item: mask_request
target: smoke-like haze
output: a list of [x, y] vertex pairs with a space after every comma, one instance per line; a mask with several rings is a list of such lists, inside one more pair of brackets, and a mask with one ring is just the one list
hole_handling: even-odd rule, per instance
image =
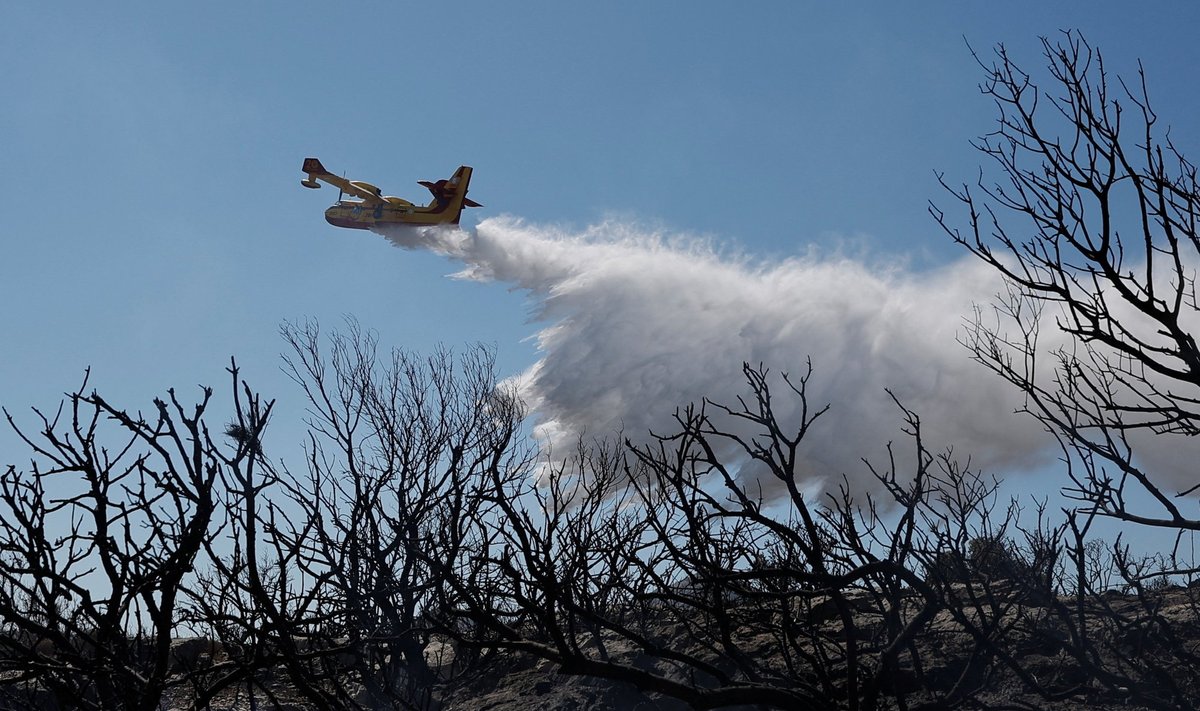
[[[989, 303], [1001, 286], [993, 271], [968, 258], [933, 272], [877, 269], [846, 258], [796, 258], [768, 266], [722, 255], [695, 241], [669, 239], [622, 224], [603, 224], [576, 235], [505, 219], [488, 219], [474, 231], [398, 228], [382, 233], [398, 247], [432, 250], [462, 263], [461, 278], [502, 281], [529, 292], [538, 305], [538, 316], [550, 324], [537, 333], [542, 358], [519, 379], [523, 396], [538, 418], [537, 438], [555, 448], [572, 447], [580, 434], [599, 438], [619, 430], [636, 441], [651, 431], [670, 432], [674, 407], [705, 398], [731, 404], [746, 390], [741, 363], [764, 363], [774, 371], [802, 375], [811, 356], [810, 406], [832, 405], [811, 432], [806, 453], [811, 485], [846, 475], [868, 487], [862, 456], [886, 465], [886, 444], [895, 440], [906, 455], [911, 447], [901, 431], [902, 417], [884, 388], [921, 416], [928, 443], [936, 450], [950, 444], [984, 468], [1011, 470], [1036, 464], [1048, 441], [1032, 417], [1013, 414], [1020, 402], [1014, 389], [971, 360], [955, 337], [974, 302]], [[797, 403], [778, 384], [777, 410], [795, 420]]]

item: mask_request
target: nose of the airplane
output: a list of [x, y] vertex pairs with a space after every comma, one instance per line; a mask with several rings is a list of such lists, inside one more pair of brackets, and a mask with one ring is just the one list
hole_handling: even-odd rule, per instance
[[369, 229], [369, 225], [363, 222], [354, 219], [352, 215], [346, 213], [350, 212], [345, 209], [339, 209], [337, 205], [326, 210], [325, 214], [325, 218], [328, 223], [337, 227], [356, 229]]

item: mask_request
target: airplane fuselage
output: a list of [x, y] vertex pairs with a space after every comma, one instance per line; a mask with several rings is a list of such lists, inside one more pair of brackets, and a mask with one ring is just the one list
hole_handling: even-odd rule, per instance
[[330, 224], [339, 227], [357, 229], [371, 229], [376, 226], [392, 224], [431, 225], [450, 223], [457, 223], [459, 219], [451, 219], [446, 213], [450, 206], [448, 204], [440, 208], [436, 205], [425, 207], [420, 206], [393, 204], [371, 205], [356, 201], [342, 201], [325, 210], [325, 219]]

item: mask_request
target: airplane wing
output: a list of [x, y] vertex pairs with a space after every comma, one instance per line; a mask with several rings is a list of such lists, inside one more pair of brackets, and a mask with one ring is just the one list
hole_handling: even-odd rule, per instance
[[320, 188], [318, 180], [325, 182], [338, 188], [344, 192], [359, 198], [369, 205], [383, 204], [384, 200], [379, 189], [371, 184], [360, 181], [351, 181], [333, 174], [326, 170], [317, 158], [305, 158], [302, 167], [302, 171], [307, 174], [307, 178], [301, 180], [301, 184], [310, 188]]

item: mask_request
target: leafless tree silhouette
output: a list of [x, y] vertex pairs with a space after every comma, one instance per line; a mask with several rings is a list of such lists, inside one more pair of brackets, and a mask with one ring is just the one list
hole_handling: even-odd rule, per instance
[[[1200, 355], [1193, 329], [1200, 322], [1194, 282], [1200, 247], [1200, 198], [1195, 169], [1162, 127], [1152, 105], [1141, 65], [1133, 81], [1110, 77], [1100, 52], [1076, 32], [1066, 32], [1057, 40], [1042, 40], [1050, 81], [1043, 87], [999, 46], [991, 63], [979, 58], [987, 77], [981, 88], [999, 107], [999, 126], [975, 145], [999, 171], [994, 181], [981, 176], [976, 185], [944, 185], [966, 213], [952, 217], [934, 205], [930, 210], [949, 236], [1003, 276], [1009, 288], [992, 310], [980, 307], [963, 340], [977, 359], [1026, 395], [1027, 409], [1058, 438], [1066, 465], [1064, 491], [1074, 504], [1066, 508], [1065, 544], [1074, 581], [1074, 617], [1061, 616], [1070, 628], [1073, 652], [1097, 682], [1111, 689], [1122, 688], [1151, 705], [1192, 707], [1198, 683], [1195, 654], [1155, 617], [1160, 602], [1147, 591], [1194, 572], [1194, 562], [1178, 554], [1183, 534], [1200, 528], [1193, 506], [1197, 491], [1192, 477], [1179, 478], [1178, 469], [1193, 462], [1165, 460], [1163, 451], [1179, 450], [1200, 431]], [[1176, 534], [1176, 548], [1154, 562], [1132, 556], [1119, 540], [1102, 555], [1088, 537], [1098, 519], [1110, 519]], [[1137, 593], [1138, 611], [1118, 610], [1100, 598], [1100, 575]], [[1157, 649], [1128, 644], [1133, 629], [1157, 626]], [[1096, 565], [1103, 558], [1112, 572], [1102, 572]], [[1045, 347], [1047, 338], [1065, 345]]]
[[[870, 497], [859, 503], [848, 486], [818, 496], [800, 468], [810, 426], [825, 410], [808, 406], [805, 387], [810, 374], [796, 380], [778, 376], [788, 395], [800, 399], [802, 418], [789, 429], [776, 415], [770, 377], [765, 368], [745, 368], [749, 394], [733, 408], [709, 402], [677, 412], [677, 432], [659, 436], [653, 446], [583, 446], [580, 457], [544, 473], [542, 481], [497, 481], [500, 517], [477, 522], [492, 544], [466, 563], [471, 577], [450, 579], [448, 608], [471, 623], [476, 635], [461, 642], [527, 653], [554, 662], [560, 672], [615, 679], [705, 709], [745, 703], [780, 708], [888, 708], [898, 703], [953, 707], [971, 702], [996, 673], [1029, 674], [1007, 645], [1035, 622], [1026, 609], [1032, 591], [1049, 585], [1048, 575], [1029, 575], [1019, 584], [984, 571], [970, 582], [936, 573], [948, 553], [968, 561], [981, 541], [1000, 540], [1013, 512], [996, 521], [994, 487], [947, 455], [935, 457], [925, 448], [917, 415], [898, 407], [898, 420], [906, 423], [918, 464], [915, 472], [900, 472], [893, 465], [876, 473], [896, 505], [880, 509]], [[1012, 553], [1027, 568], [1052, 569], [1054, 563]], [[731, 419], [749, 424], [752, 437], [718, 425]], [[728, 460], [717, 454], [731, 440], [741, 455]], [[766, 478], [784, 497], [766, 498]]]
[[425, 651], [434, 635], [434, 607], [452, 563], [472, 540], [471, 523], [487, 518], [492, 505], [483, 491], [492, 479], [512, 477], [525, 470], [528, 455], [518, 436], [523, 412], [515, 397], [498, 383], [492, 353], [475, 347], [459, 357], [444, 349], [425, 359], [396, 350], [380, 355], [376, 338], [352, 322], [346, 334], [332, 334], [326, 347], [315, 324], [287, 325], [282, 331], [292, 351], [286, 358], [286, 371], [306, 392], [311, 418], [307, 473], [283, 475], [286, 503], [271, 503], [268, 531], [297, 573], [314, 582], [311, 595], [319, 606], [318, 624], [303, 632], [310, 648], [342, 649], [343, 675], [361, 680], [367, 708], [396, 703], [419, 707], [429, 706], [432, 687], [448, 670], [432, 670]]
[[[27, 471], [11, 465], [0, 478], [0, 666], [5, 682], [0, 688], [6, 706], [56, 704], [58, 708], [157, 709], [168, 688], [184, 685], [215, 691], [222, 680], [204, 679], [173, 642], [186, 634], [180, 625], [182, 609], [205, 591], [196, 589], [192, 575], [197, 560], [218, 535], [221, 519], [217, 513], [226, 466], [241, 466], [249, 455], [247, 448], [223, 449], [204, 422], [213, 391], [204, 388], [199, 403], [186, 407], [172, 391], [147, 414], [126, 412], [88, 388], [87, 378], [51, 415], [35, 410], [36, 433], [27, 433], [6, 410], [6, 417], [33, 455]], [[269, 416], [270, 403], [261, 406], [261, 422]], [[230, 368], [237, 388], [237, 366]]]

